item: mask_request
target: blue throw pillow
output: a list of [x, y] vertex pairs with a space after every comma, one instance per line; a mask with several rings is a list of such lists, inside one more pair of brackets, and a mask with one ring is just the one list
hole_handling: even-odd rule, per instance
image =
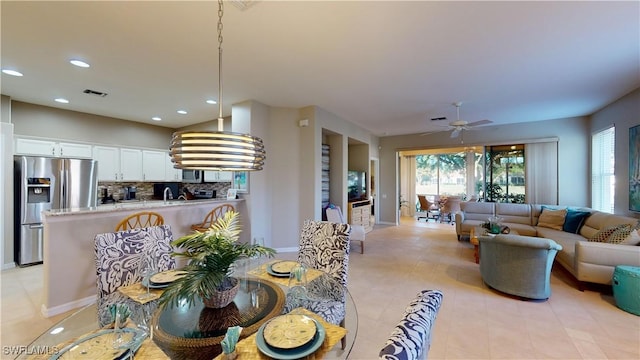
[[563, 226], [563, 231], [571, 233], [575, 233], [577, 234], [584, 223], [586, 219], [591, 213], [587, 211], [579, 211], [568, 209]]

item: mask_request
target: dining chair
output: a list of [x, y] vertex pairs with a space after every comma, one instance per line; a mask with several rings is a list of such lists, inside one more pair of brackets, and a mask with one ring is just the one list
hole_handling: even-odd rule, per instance
[[[126, 303], [132, 306], [141, 306], [126, 296], [117, 291], [119, 287], [134, 284], [141, 281], [142, 277], [139, 272], [139, 266], [142, 256], [148, 252], [156, 261], [157, 271], [163, 271], [175, 268], [175, 261], [171, 254], [173, 250], [170, 244], [173, 238], [170, 226], [164, 225], [142, 228], [137, 228], [114, 232], [97, 234], [94, 243], [97, 284], [97, 297], [98, 319], [101, 327], [111, 323], [111, 318], [108, 307], [113, 304]], [[149, 314], [157, 305], [156, 300], [144, 304]]]
[[379, 353], [379, 358], [387, 360], [411, 360], [426, 359], [431, 345], [431, 331], [443, 299], [443, 293], [438, 290], [422, 290], [417, 295], [407, 306], [400, 321], [393, 330], [388, 339]]
[[234, 205], [229, 204], [223, 204], [214, 208], [207, 214], [202, 223], [192, 225], [191, 230], [204, 232], [210, 228], [212, 224], [216, 222], [217, 219], [223, 216], [226, 212], [231, 211], [235, 211]]
[[427, 222], [430, 218], [435, 219], [436, 217], [436, 212], [433, 211], [437, 208], [434, 202], [429, 201], [426, 196], [427, 195], [422, 194], [418, 194], [419, 208], [416, 214], [416, 218], [418, 221], [423, 217]]
[[126, 217], [116, 226], [115, 230], [116, 232], [130, 229], [143, 228], [154, 226], [159, 226], [164, 224], [163, 216], [155, 212], [149, 211], [142, 211], [130, 215]]
[[303, 307], [323, 317], [326, 322], [343, 325], [346, 313], [346, 289], [348, 277], [348, 267], [350, 247], [350, 240], [349, 235], [351, 228], [350, 224], [329, 222], [323, 221], [305, 220], [301, 232], [297, 261], [307, 267], [323, 271], [329, 275], [332, 280], [330, 284], [326, 282], [326, 277], [319, 277], [309, 282], [307, 286], [310, 293], [323, 288], [331, 300], [301, 299], [295, 299], [288, 293], [285, 304], [285, 313], [297, 307]]
[[[351, 225], [350, 223], [351, 228], [350, 235], [350, 240], [359, 242], [361, 246], [361, 255], [364, 251], [364, 245], [366, 234], [364, 226], [358, 225]], [[334, 206], [326, 209], [326, 214], [328, 222], [341, 223], [347, 223], [339, 206]]]

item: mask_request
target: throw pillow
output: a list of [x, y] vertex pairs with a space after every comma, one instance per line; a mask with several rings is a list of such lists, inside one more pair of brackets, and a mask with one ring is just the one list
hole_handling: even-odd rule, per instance
[[605, 227], [600, 230], [594, 235], [590, 238], [589, 237], [588, 241], [595, 242], [607, 242], [608, 238], [617, 230], [623, 227], [625, 227], [630, 226], [627, 224], [623, 224], [619, 225], [614, 225]]
[[624, 241], [625, 241], [627, 237], [629, 237], [632, 231], [635, 232], [631, 225], [626, 225], [624, 226], [619, 228], [614, 231], [607, 239], [607, 243], [616, 244], [620, 244]]
[[562, 230], [564, 224], [567, 211], [566, 209], [552, 210], [548, 208], [543, 208], [543, 210], [539, 217], [537, 226], [545, 227], [558, 230]]
[[568, 209], [563, 226], [562, 230], [566, 232], [573, 233], [579, 233], [580, 229], [586, 220], [586, 219], [591, 213], [587, 211], [578, 211]]
[[640, 230], [633, 230], [625, 240], [620, 243], [620, 244], [625, 245], [640, 245]]

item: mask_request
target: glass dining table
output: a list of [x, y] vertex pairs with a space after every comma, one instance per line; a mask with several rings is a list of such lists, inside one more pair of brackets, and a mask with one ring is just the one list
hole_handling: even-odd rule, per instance
[[[243, 273], [243, 277], [238, 276], [241, 283], [239, 291], [231, 304], [221, 309], [205, 308], [201, 301], [190, 307], [184, 303], [157, 309], [150, 320], [152, 338], [145, 340], [135, 354], [136, 359], [156, 359], [163, 356], [168, 359], [222, 359], [220, 344], [228, 327], [239, 326], [243, 328], [237, 347], [237, 360], [250, 359], [292, 359], [299, 355], [310, 355], [313, 349], [315, 359], [347, 359], [357, 337], [358, 319], [356, 306], [348, 290], [326, 273], [309, 268], [309, 284], [305, 301], [292, 297], [288, 287], [288, 277], [282, 277], [267, 270], [269, 262]], [[73, 313], [53, 326], [33, 341], [17, 359], [57, 359], [61, 350], [88, 334], [99, 330], [96, 305], [91, 304]], [[313, 340], [317, 345], [301, 347], [299, 351], [270, 352], [263, 339], [263, 327], [270, 319], [283, 314], [303, 314], [313, 318], [322, 330]], [[305, 305], [316, 302], [324, 303], [342, 299], [337, 305], [343, 310], [344, 320], [337, 325], [335, 319], [327, 319], [325, 314]], [[325, 303], [317, 308], [326, 309]]]

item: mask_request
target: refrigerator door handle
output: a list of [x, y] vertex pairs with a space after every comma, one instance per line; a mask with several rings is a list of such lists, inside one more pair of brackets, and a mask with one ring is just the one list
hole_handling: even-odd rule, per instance
[[64, 180], [61, 183], [61, 193], [60, 204], [59, 208], [62, 209], [66, 209], [67, 207], [67, 185], [69, 180], [68, 177], [68, 171], [64, 169], [60, 169], [60, 178]]
[[42, 228], [45, 226], [41, 224], [37, 224], [39, 225], [29, 225], [29, 228], [32, 229], [37, 229]]

